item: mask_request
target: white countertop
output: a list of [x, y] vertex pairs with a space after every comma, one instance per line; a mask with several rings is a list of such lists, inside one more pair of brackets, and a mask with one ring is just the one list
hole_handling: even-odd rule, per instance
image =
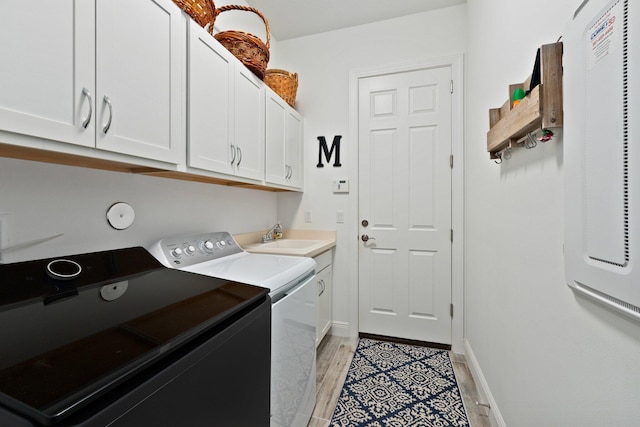
[[234, 235], [235, 239], [242, 248], [248, 252], [259, 253], [313, 257], [333, 248], [336, 244], [336, 232], [332, 230], [283, 230], [283, 238], [266, 243], [262, 243], [262, 237], [267, 230], [263, 231]]

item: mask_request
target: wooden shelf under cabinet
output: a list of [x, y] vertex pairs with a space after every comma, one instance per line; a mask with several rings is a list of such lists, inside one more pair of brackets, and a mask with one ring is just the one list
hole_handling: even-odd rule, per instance
[[540, 83], [532, 89], [518, 105], [514, 106], [511, 101], [511, 96], [518, 87], [527, 91], [531, 77], [522, 83], [509, 85], [509, 99], [499, 108], [494, 108], [489, 110], [490, 129], [487, 133], [487, 149], [492, 159], [497, 158], [497, 153], [506, 148], [518, 146], [517, 141], [531, 132], [544, 128], [557, 128], [563, 126], [562, 71], [562, 42], [540, 46]]

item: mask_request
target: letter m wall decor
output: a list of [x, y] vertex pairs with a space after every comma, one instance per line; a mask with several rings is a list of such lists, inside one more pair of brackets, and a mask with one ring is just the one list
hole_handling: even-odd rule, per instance
[[341, 167], [340, 158], [340, 147], [341, 135], [336, 135], [333, 139], [332, 144], [330, 149], [328, 148], [326, 140], [324, 136], [318, 136], [319, 144], [319, 151], [317, 167], [320, 168], [324, 167], [323, 160], [322, 161], [323, 153], [327, 163], [331, 163], [330, 162], [335, 150], [335, 159], [333, 165], [335, 167]]

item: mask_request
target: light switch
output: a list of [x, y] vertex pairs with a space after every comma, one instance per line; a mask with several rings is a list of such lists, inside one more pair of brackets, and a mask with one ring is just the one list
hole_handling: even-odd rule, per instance
[[344, 223], [344, 211], [340, 210], [336, 211], [336, 223]]

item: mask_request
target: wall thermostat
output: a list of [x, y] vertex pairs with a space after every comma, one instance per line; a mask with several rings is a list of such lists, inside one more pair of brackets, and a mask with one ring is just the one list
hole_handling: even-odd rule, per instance
[[349, 193], [349, 180], [347, 179], [335, 179], [333, 182], [333, 192], [336, 193]]

